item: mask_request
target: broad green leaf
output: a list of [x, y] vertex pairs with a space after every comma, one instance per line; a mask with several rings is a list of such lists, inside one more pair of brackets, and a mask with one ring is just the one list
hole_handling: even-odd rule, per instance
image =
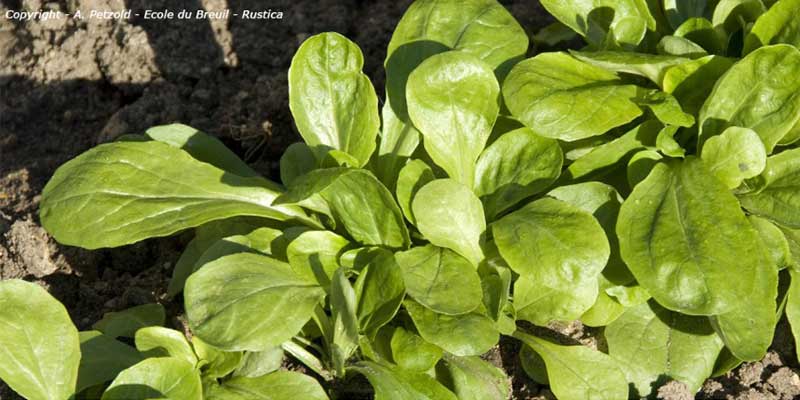
[[149, 137], [155, 140], [169, 144], [185, 151], [198, 160], [212, 165], [225, 171], [244, 177], [255, 177], [259, 175], [218, 139], [189, 126], [177, 124], [163, 125], [150, 128], [144, 133]]
[[[266, 255], [272, 255], [273, 246], [277, 247], [277, 245], [282, 239], [286, 239], [286, 234], [278, 230], [264, 227], [266, 228], [258, 228], [244, 235], [235, 235], [223, 238], [215, 242], [204, 251], [194, 266], [192, 272], [201, 268], [206, 264], [227, 255], [246, 252], [250, 253]], [[279, 258], [276, 254], [274, 257]]]
[[137, 306], [117, 312], [109, 312], [105, 314], [101, 320], [95, 323], [92, 327], [97, 330], [112, 338], [123, 337], [134, 338], [136, 332], [141, 328], [152, 326], [160, 326], [164, 325], [166, 317], [164, 307], [160, 304], [154, 303]]
[[396, 190], [396, 195], [400, 206], [407, 220], [416, 226], [416, 220], [413, 213], [412, 206], [412, 202], [418, 191], [428, 183], [436, 179], [433, 171], [424, 161], [418, 160], [410, 160], [400, 171], [397, 179]]
[[561, 277], [534, 275], [521, 275], [516, 281], [514, 287], [514, 306], [518, 319], [525, 320], [540, 326], [545, 326], [552, 321], [571, 321], [577, 319], [593, 306], [598, 296], [598, 280], [584, 280], [573, 283], [565, 280]]
[[[554, 289], [562, 289], [587, 285], [592, 281], [596, 286], [596, 279], [605, 266], [610, 254], [609, 244], [601, 226], [591, 214], [565, 202], [551, 198], [544, 198], [528, 204], [519, 210], [505, 216], [492, 225], [492, 230], [499, 252], [515, 272]], [[580, 236], [574, 233], [581, 232]]]
[[331, 280], [330, 300], [331, 320], [333, 325], [332, 330], [331, 351], [334, 366], [338, 372], [343, 373], [346, 360], [351, 356], [358, 346], [358, 322], [356, 312], [357, 302], [356, 297], [356, 293], [348, 279], [343, 268], [340, 268], [335, 271]]
[[625, 307], [621, 304], [615, 298], [600, 290], [594, 304], [578, 318], [585, 326], [596, 327], [607, 326], [618, 318], [625, 311]]
[[508, 398], [511, 392], [510, 380], [502, 370], [477, 357], [457, 357], [445, 353], [443, 361], [436, 368], [437, 379], [454, 392], [460, 400], [504, 400]]
[[754, 281], [760, 265], [768, 264], [763, 248], [754, 229], [746, 219], [735, 198], [721, 182], [712, 176], [701, 160], [688, 158], [684, 161], [674, 161], [657, 165], [645, 180], [637, 185], [621, 207], [617, 227], [622, 257], [639, 283], [662, 305], [669, 309], [691, 315], [713, 315], [730, 311], [742, 297], [750, 297], [754, 287]]
[[280, 161], [280, 177], [283, 184], [290, 187], [296, 179], [317, 168], [319, 164], [313, 149], [306, 144], [301, 142], [290, 144], [281, 156]]
[[791, 281], [788, 292], [788, 299], [786, 305], [786, 316], [791, 328], [795, 343], [796, 356], [800, 360], [800, 346], [796, 345], [800, 342], [800, 273], [790, 268]]
[[790, 44], [796, 47], [800, 47], [800, 19], [796, 18], [800, 11], [800, 1], [796, 0], [781, 0], [774, 5], [765, 13], [758, 18], [745, 39], [743, 53], [745, 55], [762, 46], [783, 43]]
[[395, 253], [395, 258], [401, 270], [407, 294], [425, 307], [435, 312], [450, 315], [464, 314], [476, 309], [481, 303], [482, 292], [480, 280], [475, 268], [468, 260], [448, 249], [429, 245], [422, 247], [415, 247], [407, 251]]
[[744, 28], [746, 24], [756, 21], [758, 17], [766, 11], [764, 6], [761, 0], [720, 0], [715, 7], [712, 18], [712, 22], [715, 27], [722, 27], [730, 34]]
[[169, 296], [175, 296], [183, 290], [186, 278], [196, 269], [198, 262], [213, 244], [229, 236], [247, 234], [257, 229], [260, 224], [258, 219], [248, 218], [232, 218], [221, 220], [213, 221], [201, 226], [196, 229], [195, 237], [189, 242], [178, 260], [175, 264], [167, 292]]
[[656, 30], [656, 21], [650, 13], [646, 2], [641, 0], [566, 0], [542, 0], [542, 4], [550, 14], [585, 38], [590, 44], [599, 45], [603, 43], [608, 35], [612, 35], [616, 42], [633, 46], [639, 44], [647, 30]]
[[603, 270], [603, 275], [610, 284], [627, 284], [633, 281], [633, 277], [620, 257], [618, 240], [616, 236], [615, 229], [622, 198], [612, 186], [598, 182], [586, 182], [577, 184], [561, 186], [549, 192], [547, 195], [577, 207], [586, 212], [591, 213], [603, 229], [609, 242], [610, 254], [607, 265]]
[[[399, 173], [406, 163], [417, 149], [420, 141], [420, 133], [412, 124], [403, 122], [398, 118], [387, 99], [382, 110], [382, 128], [380, 132], [379, 146], [372, 168], [376, 176], [390, 191], [395, 191]], [[405, 90], [403, 86], [403, 96], [405, 96]]]
[[81, 357], [75, 393], [79, 393], [85, 389], [100, 384], [112, 381], [119, 373], [143, 360], [142, 355], [134, 348], [98, 331], [79, 332]]
[[628, 399], [628, 386], [626, 378], [619, 366], [612, 358], [605, 354], [581, 345], [571, 346], [558, 345], [531, 335], [516, 331], [513, 336], [533, 349], [544, 361], [551, 390], [556, 397], [561, 400], [586, 399]]
[[246, 352], [232, 375], [238, 377], [243, 377], [256, 378], [278, 370], [282, 365], [284, 357], [284, 349], [280, 345], [263, 351], [255, 352]]
[[450, 177], [467, 185], [471, 185], [474, 179], [475, 162], [483, 150], [499, 112], [500, 88], [490, 66], [474, 56], [460, 51], [450, 51], [430, 57], [419, 65], [409, 76], [406, 93], [408, 104], [409, 117], [424, 138], [423, 144], [425, 149], [435, 163], [444, 169]]
[[748, 219], [757, 231], [760, 237], [764, 242], [773, 262], [773, 266], [780, 270], [788, 266], [792, 265], [793, 261], [789, 241], [780, 228], [768, 220], [751, 214]]
[[208, 264], [187, 279], [184, 296], [187, 318], [194, 334], [213, 346], [229, 351], [242, 350], [260, 351], [276, 346], [294, 336], [310, 318], [316, 305], [324, 295], [324, 291], [318, 286], [297, 275], [289, 265], [269, 257], [247, 253], [240, 253], [223, 257]]
[[655, 120], [646, 120], [621, 136], [607, 143], [595, 147], [588, 153], [576, 159], [567, 169], [566, 174], [573, 179], [581, 178], [601, 169], [615, 165], [621, 160], [635, 152], [655, 145], [657, 136], [664, 125]]
[[358, 169], [333, 168], [313, 171], [297, 180], [287, 193], [278, 198], [277, 203], [302, 203], [319, 195], [334, 218], [341, 223], [352, 239], [364, 245], [378, 245], [393, 248], [404, 248], [409, 242], [408, 233], [403, 216], [392, 195], [369, 171]]
[[663, 7], [665, 11], [665, 15], [670, 24], [673, 29], [678, 29], [686, 21], [698, 17], [702, 17], [706, 14], [707, 0], [663, 0]]
[[441, 179], [432, 181], [421, 188], [417, 193], [412, 202], [412, 208], [420, 233], [429, 241], [435, 245], [453, 250], [465, 258], [475, 266], [484, 258], [481, 248], [482, 236], [486, 229], [486, 224], [482, 204], [476, 195], [466, 186], [452, 179]]
[[781, 230], [786, 238], [789, 245], [792, 262], [790, 265], [792, 267], [796, 270], [800, 269], [800, 230], [794, 229], [778, 226]]
[[292, 399], [315, 400], [328, 400], [328, 396], [318, 382], [310, 376], [298, 372], [286, 371], [278, 371], [265, 375], [253, 378], [243, 377], [235, 377], [226, 381], [212, 391], [210, 396], [207, 396], [209, 400], [279, 400]]
[[405, 300], [404, 305], [412, 319], [420, 335], [427, 341], [438, 346], [448, 352], [458, 356], [467, 356], [483, 354], [496, 344], [499, 339], [499, 334], [494, 325], [493, 321], [484, 315], [476, 312], [454, 316], [437, 313], [411, 300]]
[[388, 47], [385, 64], [387, 76], [387, 96], [398, 117], [402, 120], [408, 122], [406, 103], [406, 87], [409, 74], [430, 56], [449, 50], [457, 50], [474, 56], [486, 63], [501, 79], [514, 62], [524, 57], [529, 45], [528, 37], [524, 30], [509, 12], [495, 0], [418, 0], [410, 5], [395, 29]]
[[203, 390], [200, 375], [188, 361], [176, 358], [161, 357], [147, 359], [121, 372], [106, 390], [102, 397], [103, 400], [157, 399], [182, 400], [203, 400]]
[[401, 327], [397, 327], [392, 330], [389, 346], [390, 344], [392, 358], [397, 365], [404, 370], [423, 373], [431, 369], [442, 358], [443, 352], [439, 347], [427, 342], [418, 335]]
[[644, 180], [663, 157], [658, 151], [652, 150], [643, 150], [634, 154], [629, 161], [627, 167], [627, 178], [630, 188], [634, 187]]
[[477, 162], [474, 186], [475, 194], [481, 198], [488, 219], [492, 220], [496, 216], [522, 200], [542, 191], [553, 183], [560, 175], [563, 162], [563, 153], [557, 141], [539, 136], [528, 128], [520, 128], [502, 135], [487, 148], [483, 152]]
[[192, 346], [196, 354], [198, 359], [202, 365], [201, 373], [204, 377], [215, 378], [220, 378], [226, 376], [235, 370], [242, 362], [244, 356], [243, 352], [226, 352], [210, 345], [203, 341], [197, 336], [192, 336]]
[[456, 396], [433, 378], [423, 373], [408, 372], [398, 368], [392, 368], [378, 363], [367, 361], [360, 361], [348, 369], [361, 374], [368, 379], [375, 392], [375, 400], [406, 400], [410, 399], [423, 400], [457, 400]]
[[313, 226], [317, 224], [295, 206], [273, 206], [272, 202], [281, 191], [279, 186], [262, 178], [238, 176], [197, 160], [182, 150], [160, 142], [116, 142], [98, 146], [67, 162], [58, 169], [44, 189], [40, 216], [44, 227], [61, 243], [89, 248], [114, 247], [137, 242], [145, 238], [168, 235], [215, 220], [243, 215], [256, 216], [280, 220], [296, 219]]
[[348, 240], [330, 231], [312, 231], [304, 232], [290, 242], [287, 248], [287, 255], [288, 261], [297, 276], [302, 277], [312, 282], [318, 282], [321, 287], [330, 287], [332, 276], [339, 267], [338, 259], [341, 254], [350, 244]]
[[329, 32], [312, 36], [303, 43], [294, 55], [289, 71], [289, 100], [290, 108], [299, 132], [309, 146], [314, 147], [321, 145], [340, 150], [353, 156], [362, 166], [367, 163], [375, 148], [375, 141], [380, 125], [380, 117], [378, 113], [378, 100], [369, 78], [362, 71], [364, 62], [362, 53], [357, 45], [338, 33]]
[[532, 38], [534, 43], [543, 44], [547, 46], [552, 47], [562, 42], [568, 41], [577, 37], [577, 33], [569, 27], [558, 21], [550, 24], [539, 30]]
[[605, 332], [609, 354], [618, 364], [638, 392], [634, 397], [648, 397], [666, 376], [685, 383], [691, 393], [697, 392], [707, 377], [711, 375], [715, 362], [723, 344], [705, 319], [672, 312], [661, 307], [655, 301], [627, 309], [618, 319], [606, 327]]
[[800, 228], [800, 149], [791, 149], [767, 158], [766, 166], [761, 176], [763, 180], [763, 189], [754, 193], [750, 193], [739, 196], [743, 207], [753, 214], [770, 219], [791, 228]]
[[721, 134], [708, 139], [702, 149], [702, 158], [708, 167], [711, 173], [721, 180], [730, 190], [739, 186], [744, 180], [759, 175], [764, 169], [766, 165], [767, 155], [763, 144], [757, 134], [751, 129], [732, 126], [724, 130]]
[[575, 51], [570, 51], [570, 54], [579, 60], [591, 65], [613, 72], [622, 72], [646, 77], [656, 84], [660, 86], [665, 72], [669, 67], [688, 62], [688, 58], [670, 55], [658, 55], [642, 53], [615, 51], [583, 52]]
[[43, 288], [33, 283], [13, 279], [0, 282], [0, 379], [17, 393], [30, 400], [62, 400], [70, 398], [74, 393], [78, 376], [81, 356], [79, 335], [65, 308]]
[[690, 114], [685, 113], [676, 98], [669, 94], [661, 91], [654, 90], [642, 98], [638, 100], [639, 104], [648, 108], [652, 111], [655, 117], [666, 125], [672, 125], [676, 127], [689, 127], [693, 126], [695, 122], [694, 117]]
[[700, 111], [699, 122], [701, 143], [716, 135], [720, 134], [731, 125], [753, 129], [763, 141], [768, 154], [772, 152], [776, 144], [785, 136], [800, 119], [800, 80], [796, 79], [796, 72], [800, 66], [800, 50], [790, 45], [780, 44], [760, 48], [750, 53], [727, 71], [717, 83]]
[[629, 122], [641, 115], [642, 111], [632, 100], [637, 94], [637, 86], [623, 84], [615, 73], [582, 62], [564, 53], [543, 53], [519, 63], [510, 72], [503, 85], [503, 98], [512, 115], [538, 135], [568, 141], [574, 141], [603, 134], [613, 128]]
[[684, 110], [691, 114], [696, 115], [711, 92], [718, 79], [734, 64], [734, 60], [719, 56], [711, 55], [684, 63], [667, 69], [664, 75], [662, 87], [665, 92], [673, 95], [679, 102]]
[[135, 337], [136, 348], [147, 357], [172, 357], [181, 359], [186, 361], [195, 366], [198, 359], [184, 334], [175, 330], [156, 326], [142, 328], [137, 331]]
[[379, 253], [363, 267], [354, 285], [357, 299], [357, 305], [356, 312], [360, 331], [370, 335], [377, 331], [380, 327], [391, 321], [397, 312], [403, 300], [406, 291], [401, 270], [395, 259], [394, 255], [385, 249], [376, 249]]
[[[757, 269], [753, 284], [754, 289], [751, 295], [744, 295], [737, 298], [732, 303], [733, 307], [727, 312], [711, 317], [711, 322], [714, 329], [730, 351], [737, 359], [748, 361], [757, 361], [763, 358], [772, 342], [777, 321], [776, 311], [776, 299], [778, 292], [778, 270], [771, 264], [769, 254], [766, 249], [762, 247], [764, 261], [757, 265]], [[762, 243], [759, 237], [756, 242]]]

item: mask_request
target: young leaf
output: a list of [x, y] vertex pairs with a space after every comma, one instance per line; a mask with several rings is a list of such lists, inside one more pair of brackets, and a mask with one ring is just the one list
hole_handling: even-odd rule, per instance
[[397, 312], [403, 300], [405, 293], [405, 288], [402, 274], [393, 254], [383, 249], [377, 249], [378, 254], [363, 267], [354, 285], [357, 301], [356, 313], [358, 318], [359, 330], [370, 336], [382, 326], [391, 321]]
[[684, 24], [684, 22], [697, 17], [702, 17], [706, 14], [707, 0], [663, 0], [663, 6], [666, 17], [673, 29], [677, 29]]
[[638, 100], [639, 104], [650, 109], [658, 120], [662, 122], [666, 125], [673, 125], [676, 127], [690, 127], [694, 125], [695, 121], [693, 116], [684, 112], [680, 104], [674, 96], [664, 92], [655, 90], [648, 93]]
[[628, 183], [630, 188], [633, 188], [646, 178], [652, 170], [664, 157], [657, 151], [653, 150], [643, 150], [634, 154], [629, 161], [626, 170]]
[[476, 309], [480, 305], [482, 293], [480, 279], [474, 267], [468, 260], [449, 250], [431, 245], [421, 247], [415, 247], [407, 251], [396, 253], [395, 257], [402, 273], [407, 293], [419, 303], [435, 312], [450, 315], [464, 314]]
[[748, 219], [757, 231], [760, 237], [764, 242], [773, 262], [772, 265], [779, 270], [792, 265], [792, 256], [789, 242], [786, 236], [779, 227], [768, 220], [751, 214]]
[[[379, 148], [372, 169], [378, 179], [391, 191], [395, 191], [398, 178], [398, 174], [417, 149], [420, 141], [420, 133], [412, 124], [403, 122], [398, 118], [387, 99], [382, 109], [383, 125], [380, 133]], [[405, 96], [405, 83], [403, 83], [403, 96]]]
[[[639, 283], [662, 305], [669, 309], [691, 315], [712, 315], [730, 311], [741, 297], [750, 297], [754, 287], [753, 283], [760, 266], [768, 263], [758, 236], [741, 211], [738, 202], [723, 184], [712, 176], [700, 159], [690, 158], [680, 162], [676, 161], [657, 165], [645, 180], [637, 185], [621, 207], [617, 227], [622, 257]], [[735, 278], [730, 272], [736, 271]]]
[[280, 161], [280, 177], [283, 184], [290, 187], [294, 183], [296, 179], [319, 167], [319, 162], [312, 148], [306, 144], [301, 142], [290, 144], [281, 156]]
[[566, 141], [574, 141], [603, 134], [612, 128], [628, 123], [640, 115], [642, 111], [632, 100], [637, 94], [637, 86], [622, 84], [617, 75], [601, 68], [584, 63], [564, 53], [544, 53], [519, 63], [510, 72], [503, 85], [503, 98], [512, 115], [539, 135]]
[[166, 143], [183, 150], [199, 161], [205, 162], [225, 171], [244, 177], [255, 177], [259, 175], [218, 139], [189, 126], [181, 124], [170, 124], [150, 128], [145, 132], [146, 136], [158, 141]]
[[100, 384], [112, 381], [119, 373], [143, 360], [142, 355], [134, 348], [98, 331], [79, 332], [81, 357], [75, 393], [79, 393], [85, 389]]
[[364, 61], [361, 51], [356, 44], [339, 34], [328, 32], [313, 36], [305, 41], [296, 52], [289, 69], [289, 100], [290, 108], [299, 132], [309, 146], [314, 147], [322, 145], [348, 153], [360, 162], [359, 166], [366, 164], [375, 148], [376, 137], [380, 126], [377, 97], [369, 79], [362, 71]]
[[297, 372], [287, 371], [276, 371], [266, 375], [252, 378], [246, 377], [235, 377], [226, 381], [221, 385], [213, 389], [208, 397], [211, 400], [273, 400], [292, 399], [315, 400], [329, 400], [324, 390], [314, 378]]
[[312, 282], [318, 282], [321, 287], [330, 287], [332, 276], [339, 267], [338, 256], [351, 244], [348, 240], [330, 231], [306, 231], [290, 242], [287, 248], [287, 257], [289, 263], [296, 274]]
[[164, 325], [166, 317], [164, 307], [160, 304], [154, 303], [137, 306], [118, 312], [109, 312], [104, 314], [103, 318], [92, 326], [95, 329], [112, 338], [123, 337], [134, 338], [136, 332], [141, 328], [152, 326], [160, 326]]
[[313, 171], [297, 180], [287, 193], [277, 199], [276, 203], [292, 203], [304, 205], [304, 202], [317, 196], [324, 200], [325, 206], [336, 220], [340, 222], [354, 240], [364, 245], [378, 245], [393, 248], [404, 248], [409, 242], [408, 233], [403, 216], [392, 195], [371, 173], [365, 170], [341, 168], [332, 168]]
[[74, 395], [81, 356], [79, 335], [65, 308], [43, 288], [33, 283], [13, 279], [0, 282], [0, 354], [0, 379], [16, 392], [30, 400], [62, 400]]
[[762, 175], [764, 188], [756, 192], [741, 195], [740, 200], [743, 207], [753, 214], [768, 218], [790, 228], [800, 228], [800, 149], [790, 149], [768, 158]]
[[477, 357], [458, 357], [446, 354], [442, 362], [437, 365], [436, 372], [437, 379], [454, 392], [460, 400], [504, 400], [508, 398], [511, 391], [510, 380], [502, 370]]
[[157, 326], [155, 327], [147, 327], [140, 329], [136, 332], [135, 340], [136, 348], [147, 357], [172, 357], [182, 359], [195, 366], [198, 360], [184, 334], [175, 330]]
[[703, 147], [701, 156], [711, 173], [715, 175], [730, 189], [738, 187], [744, 180], [758, 175], [765, 169], [767, 157], [765, 148], [758, 135], [751, 129], [732, 126], [724, 130], [720, 135], [709, 138]]
[[628, 385], [624, 374], [616, 362], [608, 355], [581, 345], [569, 346], [558, 345], [528, 334], [517, 331], [513, 336], [533, 349], [543, 360], [546, 366], [550, 388], [557, 398], [561, 400], [600, 399], [628, 399]]
[[226, 352], [209, 345], [197, 336], [192, 336], [192, 347], [198, 359], [202, 366], [201, 373], [204, 377], [212, 378], [214, 379], [224, 377], [234, 371], [242, 362], [244, 356], [243, 352]]
[[419, 65], [409, 76], [407, 87], [408, 111], [411, 120], [424, 137], [424, 146], [433, 161], [445, 170], [450, 177], [466, 185], [471, 185], [474, 179], [475, 162], [483, 150], [499, 112], [499, 98], [500, 88], [490, 66], [471, 55], [458, 51], [450, 51], [430, 57]]
[[662, 87], [665, 92], [673, 95], [679, 102], [684, 110], [696, 116], [718, 79], [734, 64], [734, 60], [723, 57], [711, 55], [684, 63], [667, 69], [664, 76]]
[[[708, 55], [708, 52], [700, 45], [686, 38], [671, 35], [662, 37], [657, 46], [657, 50], [659, 54], [671, 56], [677, 56], [689, 58], [698, 58]], [[661, 81], [658, 82], [660, 85]]]
[[348, 368], [365, 376], [373, 387], [375, 394], [375, 400], [406, 400], [410, 399], [423, 400], [457, 400], [456, 396], [433, 378], [423, 373], [408, 372], [398, 368], [393, 368], [370, 361], [361, 361]]
[[[276, 346], [294, 336], [310, 318], [316, 305], [324, 295], [322, 288], [297, 275], [289, 265], [269, 257], [246, 253], [239, 253], [220, 258], [208, 264], [188, 278], [184, 295], [187, 317], [192, 331], [206, 342], [223, 350], [233, 351], [238, 350], [260, 351]], [[223, 286], [218, 282], [227, 282]]]
[[621, 72], [638, 75], [648, 78], [657, 85], [661, 85], [665, 71], [672, 66], [679, 65], [690, 60], [688, 58], [670, 55], [657, 55], [651, 54], [616, 51], [582, 52], [574, 51], [570, 51], [570, 54], [579, 60], [591, 65], [605, 69], [614, 72]]
[[166, 357], [147, 359], [121, 372], [106, 390], [101, 400], [154, 399], [158, 398], [190, 400], [203, 400], [203, 390], [200, 375], [189, 362], [182, 359]]
[[277, 185], [261, 178], [234, 175], [193, 158], [187, 153], [163, 142], [117, 142], [97, 146], [61, 166], [44, 188], [40, 216], [44, 227], [61, 243], [89, 248], [112, 247], [133, 243], [149, 237], [164, 236], [214, 220], [243, 215], [258, 216], [280, 220], [297, 219], [313, 226], [318, 225], [300, 209], [292, 206], [273, 206], [272, 202], [281, 190]]
[[762, 0], [720, 0], [715, 7], [712, 18], [712, 22], [715, 27], [720, 27], [730, 34], [734, 33], [743, 28], [749, 23], [756, 21], [758, 17], [766, 11]]
[[800, 80], [795, 79], [800, 64], [800, 50], [792, 46], [780, 44], [760, 48], [749, 54], [727, 71], [719, 80], [700, 111], [699, 122], [701, 143], [716, 135], [721, 134], [728, 126], [737, 126], [752, 129], [759, 135], [768, 153], [772, 152], [775, 146], [792, 128], [800, 118]]
[[486, 226], [483, 207], [480, 201], [468, 187], [452, 179], [438, 179], [430, 182], [418, 191], [412, 202], [412, 209], [420, 232], [429, 241], [435, 245], [453, 250], [468, 260], [476, 267], [483, 258], [481, 247], [481, 242]]
[[560, 174], [563, 161], [563, 153], [557, 141], [539, 136], [528, 128], [520, 128], [502, 135], [483, 151], [477, 163], [474, 186], [475, 194], [481, 198], [488, 219], [492, 220], [499, 214], [524, 199], [542, 191], [554, 182]]
[[525, 56], [529, 43], [528, 37], [524, 30], [510, 13], [495, 0], [420, 0], [412, 3], [396, 27], [388, 46], [385, 64], [387, 77], [386, 86], [387, 97], [399, 119], [405, 122], [409, 122], [407, 110], [406, 91], [409, 74], [428, 58], [436, 54], [451, 50], [458, 50], [476, 57], [488, 65], [500, 79], [515, 62]]
[[668, 157], [681, 158], [685, 156], [685, 151], [674, 138], [674, 136], [677, 132], [679, 128], [678, 126], [668, 125], [663, 128], [659, 133], [656, 140], [656, 146], [661, 153]]
[[396, 194], [400, 207], [408, 221], [416, 225], [416, 220], [413, 213], [412, 206], [412, 202], [418, 191], [428, 183], [436, 179], [432, 169], [423, 160], [411, 160], [400, 170], [396, 185]]
[[608, 343], [609, 355], [616, 360], [638, 393], [633, 397], [649, 397], [665, 376], [685, 383], [691, 393], [697, 392], [706, 378], [710, 376], [715, 362], [723, 344], [706, 320], [700, 317], [692, 317], [670, 311], [660, 307], [655, 301], [627, 309], [618, 319], [606, 327], [605, 336]]
[[278, 370], [282, 365], [284, 357], [284, 349], [280, 346], [277, 346], [263, 351], [255, 352], [245, 352], [240, 362], [234, 371], [233, 376], [238, 377], [243, 377], [254, 378], [262, 376]]
[[[265, 227], [256, 229], [245, 235], [235, 235], [223, 238], [210, 245], [197, 261], [193, 267], [192, 272], [198, 270], [208, 263], [227, 255], [239, 253], [249, 253], [267, 255], [272, 255], [272, 248], [283, 239], [286, 239], [286, 233], [274, 229]], [[276, 254], [274, 257], [279, 258]]]
[[497, 343], [499, 336], [492, 320], [482, 314], [476, 312], [454, 316], [437, 313], [411, 300], [406, 300], [404, 304], [420, 335], [427, 341], [440, 347], [446, 351], [455, 355], [462, 356], [480, 355], [484, 353]]
[[492, 231], [500, 253], [514, 271], [521, 275], [526, 275], [551, 287], [581, 285], [594, 282], [608, 261], [610, 250], [608, 242], [602, 228], [592, 215], [576, 207], [562, 201], [551, 198], [544, 198], [528, 204], [519, 210], [505, 216], [492, 225]]
[[609, 142], [595, 147], [588, 153], [576, 159], [567, 169], [566, 174], [572, 179], [577, 179], [604, 168], [612, 166], [632, 153], [655, 145], [656, 139], [658, 134], [664, 125], [655, 120], [646, 120], [621, 136]]
[[542, 4], [554, 17], [580, 34], [592, 45], [600, 46], [610, 34], [615, 41], [625, 45], [636, 46], [643, 38], [647, 30], [655, 30], [656, 22], [649, 10], [646, 2], [642, 0], [596, 0], [592, 1], [570, 0], [542, 0]]
[[762, 46], [783, 43], [794, 45], [796, 47], [800, 47], [800, 20], [796, 17], [800, 11], [800, 1], [796, 0], [781, 0], [758, 18], [745, 39], [743, 53], [745, 55]]

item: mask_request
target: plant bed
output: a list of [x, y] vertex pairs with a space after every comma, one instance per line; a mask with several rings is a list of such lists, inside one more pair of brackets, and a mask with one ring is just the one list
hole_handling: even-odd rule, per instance
[[[706, 9], [659, 8], [635, 1], [588, 9], [566, 2], [543, 3], [560, 21], [535, 36], [548, 44], [571, 38], [567, 25], [589, 43], [580, 51], [542, 53], [526, 59], [529, 37], [509, 13], [495, 1], [414, 2], [399, 23], [386, 52], [386, 98], [380, 102], [366, 74], [360, 48], [341, 34], [323, 33], [308, 38], [294, 56], [288, 77], [290, 107], [303, 143], [292, 144], [280, 158], [280, 185], [263, 178], [214, 137], [182, 124], [158, 126], [91, 149], [60, 167], [43, 191], [40, 217], [43, 225], [60, 243], [91, 249], [123, 246], [192, 229], [195, 233], [175, 265], [165, 296], [183, 295], [188, 333], [165, 328], [165, 308], [153, 303], [108, 315], [80, 334], [61, 305], [38, 286], [14, 279], [0, 283], [9, 328], [0, 338], [14, 350], [9, 361], [47, 373], [25, 374], [18, 368], [0, 369], [0, 377], [29, 398], [104, 397], [234, 398], [261, 393], [281, 398], [348, 398], [373, 392], [376, 398], [498, 398], [521, 397], [520, 369], [558, 398], [680, 397], [703, 390], [704, 397], [726, 395], [708, 376], [726, 376], [744, 361], [752, 361], [736, 373], [744, 380], [748, 366], [776, 367], [783, 363], [763, 359], [777, 333], [791, 331], [797, 312], [795, 270], [798, 264], [798, 151], [800, 100], [794, 77], [800, 60], [790, 16], [800, 5], [784, 0], [768, 9], [761, 4], [722, 4]], [[800, 394], [791, 369], [777, 369], [790, 384], [768, 383], [780, 395]], [[110, 352], [122, 355], [112, 363], [101, 356]], [[23, 312], [34, 307], [48, 318]]]

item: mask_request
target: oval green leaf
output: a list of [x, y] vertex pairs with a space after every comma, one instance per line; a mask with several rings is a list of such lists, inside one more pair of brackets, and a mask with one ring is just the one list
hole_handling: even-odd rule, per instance
[[199, 373], [190, 363], [184, 360], [175, 358], [162, 357], [160, 358], [149, 358], [121, 372], [106, 390], [101, 400], [159, 399], [180, 400], [203, 400], [203, 390]]
[[728, 188], [733, 189], [739, 186], [744, 180], [758, 175], [765, 169], [767, 157], [765, 148], [758, 135], [752, 129], [737, 127], [728, 127], [720, 135], [709, 138], [703, 147], [701, 157], [708, 167], [711, 173], [721, 180]]
[[470, 356], [483, 354], [496, 344], [499, 339], [499, 334], [493, 321], [484, 315], [476, 312], [454, 316], [437, 313], [411, 300], [405, 300], [404, 305], [412, 319], [420, 335], [425, 340], [440, 347], [449, 353], [459, 356]]

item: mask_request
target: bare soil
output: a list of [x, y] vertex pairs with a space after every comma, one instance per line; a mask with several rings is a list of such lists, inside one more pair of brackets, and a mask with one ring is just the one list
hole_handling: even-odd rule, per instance
[[[89, 329], [104, 313], [155, 301], [166, 304], [172, 327], [182, 328], [180, 301], [167, 301], [164, 293], [173, 266], [189, 237], [185, 235], [147, 241], [122, 248], [93, 251], [58, 245], [40, 225], [37, 216], [41, 189], [59, 165], [93, 146], [126, 133], [139, 133], [150, 126], [174, 122], [186, 123], [218, 137], [264, 175], [278, 180], [278, 158], [289, 144], [299, 140], [288, 109], [287, 70], [293, 53], [305, 38], [321, 31], [337, 31], [356, 41], [365, 53], [366, 71], [380, 93], [384, 82], [382, 64], [391, 32], [411, 0], [236, 1], [232, 0], [65, 0], [50, 2], [38, 0], [0, 0], [0, 14], [8, 9], [78, 11], [135, 9], [243, 10], [268, 8], [283, 11], [283, 20], [251, 21], [236, 19], [217, 21], [151, 21], [135, 18], [125, 21], [92, 20], [9, 21], [0, 16], [0, 279], [21, 278], [41, 284], [65, 304], [78, 329]], [[707, 382], [697, 399], [791, 399], [800, 396], [800, 381], [791, 337], [784, 320], [779, 326], [772, 352], [761, 362], [745, 364], [726, 376]], [[504, 338], [496, 349], [484, 357], [507, 370], [514, 388], [513, 399], [553, 399], [551, 391], [526, 377], [517, 360], [518, 342]], [[502, 1], [531, 35], [552, 21], [536, 0]], [[551, 328], [555, 337], [591, 344], [597, 333], [575, 324]], [[658, 398], [674, 400], [694, 397], [679, 384], [669, 383], [658, 390]], [[0, 382], [0, 400], [19, 398]]]

